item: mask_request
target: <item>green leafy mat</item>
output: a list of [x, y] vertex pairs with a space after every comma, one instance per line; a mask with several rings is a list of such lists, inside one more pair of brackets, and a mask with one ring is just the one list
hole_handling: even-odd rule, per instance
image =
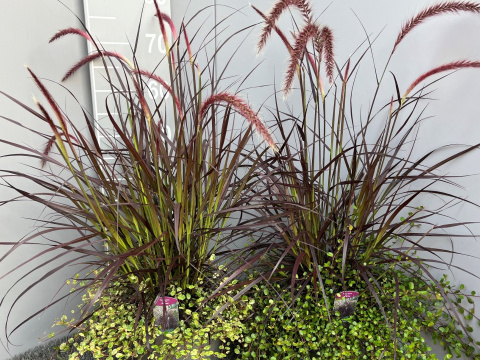
[[[55, 348], [68, 339], [64, 337], [65, 338], [59, 338], [37, 346], [21, 354], [16, 355], [10, 360], [62, 360], [68, 358], [68, 353], [59, 353]], [[81, 360], [93, 360], [93, 357], [88, 353], [82, 356]]]

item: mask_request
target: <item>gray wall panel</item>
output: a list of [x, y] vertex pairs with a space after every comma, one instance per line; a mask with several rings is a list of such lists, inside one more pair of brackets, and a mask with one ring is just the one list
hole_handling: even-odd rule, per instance
[[[45, 100], [34, 84], [24, 65], [28, 65], [39, 77], [59, 82], [68, 68], [86, 54], [86, 44], [77, 37], [70, 36], [49, 45], [48, 40], [61, 28], [80, 26], [74, 14], [83, 15], [82, 2], [78, 0], [68, 2], [72, 12], [55, 0], [17, 0], [19, 1], [1, 1], [2, 8], [0, 12], [0, 43], [2, 47], [0, 63], [0, 90], [35, 108], [32, 95], [45, 104]], [[8, 206], [0, 206], [0, 240], [5, 241], [16, 241], [34, 229], [34, 221], [27, 219], [37, 219], [43, 209], [26, 201]], [[16, 332], [12, 337], [12, 341], [20, 347], [10, 346], [11, 354], [18, 353], [38, 344], [39, 338], [51, 330], [52, 321], [64, 311], [62, 306], [35, 318]], [[30, 295], [18, 304], [11, 316], [11, 325], [16, 325], [41, 305], [48, 303], [65, 279], [63, 274], [47, 281], [40, 287], [33, 290]], [[28, 126], [48, 131], [46, 127], [28, 113], [0, 95], [0, 115], [10, 117]], [[2, 121], [0, 137], [40, 149], [46, 144], [27, 131]], [[86, 67], [64, 84], [75, 93], [79, 102], [89, 109], [90, 105], [88, 70]], [[78, 106], [59, 85], [51, 82], [45, 82], [60, 105], [73, 119], [82, 119]], [[40, 250], [32, 246], [17, 251], [0, 264], [0, 275], [5, 273]], [[19, 272], [0, 281], [1, 297], [13, 283], [20, 278], [19, 290], [40, 276], [32, 276], [27, 279], [22, 279]], [[32, 173], [38, 177], [38, 172], [18, 162], [18, 158], [1, 158], [0, 167]], [[8, 308], [19, 292], [15, 289], [6, 299], [0, 310], [2, 328], [0, 338], [5, 344], [4, 322]], [[3, 186], [0, 190], [0, 201], [15, 196], [14, 192], [8, 191]], [[0, 156], [17, 151], [3, 144], [0, 144]], [[39, 162], [26, 159], [22, 163], [39, 167]], [[7, 352], [0, 346], [0, 359], [9, 358]], [[22, 273], [33, 268], [40, 263], [36, 262], [24, 268]], [[26, 187], [27, 183], [16, 181], [15, 185]], [[2, 256], [6, 250], [3, 246], [0, 250]]]

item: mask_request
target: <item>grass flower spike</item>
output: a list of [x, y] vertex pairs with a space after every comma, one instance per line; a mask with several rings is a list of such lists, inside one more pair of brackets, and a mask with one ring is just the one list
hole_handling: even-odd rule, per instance
[[73, 28], [68, 28], [59, 31], [51, 38], [49, 42], [51, 43], [66, 35], [73, 34], [79, 35], [86, 39], [87, 40], [93, 43], [93, 40], [89, 34], [85, 31], [79, 29]]
[[[174, 40], [175, 41], [176, 41], [178, 37], [176, 29], [172, 20], [171, 17], [166, 14], [161, 12], [160, 16], [161, 16], [162, 21], [166, 22], [169, 26], [173, 36]], [[154, 14], [156, 15], [154, 16], [158, 18], [158, 14]]]
[[457, 13], [461, 12], [480, 13], [480, 4], [472, 2], [454, 1], [450, 2], [445, 2], [433, 5], [420, 12], [418, 15], [406, 22], [398, 36], [394, 45], [394, 51], [400, 43], [407, 35], [411, 31], [416, 27], [421, 24], [425, 21], [431, 18], [448, 13]]
[[205, 100], [201, 107], [200, 114], [200, 119], [204, 118], [208, 109], [212, 106], [219, 103], [227, 103], [227, 105], [231, 106], [251, 124], [258, 133], [274, 152], [278, 152], [278, 148], [268, 128], [260, 119], [256, 113], [252, 110], [250, 106], [237, 96], [223, 92], [211, 96]]
[[319, 40], [317, 41], [319, 49], [318, 48], [319, 56], [319, 60], [320, 62], [323, 54], [324, 56], [324, 60], [326, 67], [326, 72], [330, 83], [333, 83], [334, 79], [335, 63], [334, 54], [333, 35], [332, 31], [329, 27], [325, 26], [321, 29], [319, 36]]
[[308, 0], [281, 0], [276, 3], [270, 11], [265, 21], [265, 24], [261, 34], [260, 39], [257, 46], [257, 52], [261, 52], [263, 49], [270, 36], [272, 31], [276, 28], [276, 23], [282, 14], [287, 8], [291, 6], [295, 6], [301, 13], [303, 18], [306, 23], [310, 23], [312, 19], [311, 18], [311, 8]]
[[459, 60], [461, 61], [456, 61], [436, 67], [423, 74], [414, 81], [409, 87], [405, 93], [402, 99], [402, 103], [403, 103], [412, 90], [417, 86], [423, 81], [432, 76], [439, 73], [448, 71], [452, 71], [469, 68], [480, 68], [480, 61]]
[[300, 32], [296, 37], [296, 40], [292, 52], [290, 56], [289, 63], [286, 74], [284, 83], [283, 88], [284, 97], [287, 97], [290, 92], [293, 85], [293, 81], [297, 72], [297, 68], [305, 52], [307, 45], [310, 40], [314, 40], [318, 52], [320, 53], [320, 47], [318, 43], [318, 40], [320, 32], [318, 26], [315, 24], [307, 24]]
[[130, 69], [134, 68], [132, 63], [125, 58], [124, 56], [119, 54], [115, 52], [107, 51], [100, 51], [102, 52], [97, 52], [87, 56], [81, 60], [77, 62], [74, 66], [71, 67], [62, 79], [62, 81], [65, 81], [73, 75], [81, 68], [86, 65], [99, 58], [105, 57], [110, 58], [114, 58], [120, 61], [123, 65], [127, 64]]

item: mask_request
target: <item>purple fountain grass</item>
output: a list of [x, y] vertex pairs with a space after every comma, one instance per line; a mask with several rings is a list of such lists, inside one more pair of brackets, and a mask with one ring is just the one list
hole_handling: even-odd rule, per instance
[[272, 31], [276, 28], [275, 24], [285, 10], [291, 6], [295, 6], [301, 13], [306, 23], [312, 23], [311, 13], [311, 9], [310, 4], [308, 0], [280, 0], [273, 6], [265, 20], [265, 24], [261, 34], [260, 39], [257, 46], [257, 52], [261, 52], [265, 45]]
[[109, 51], [101, 51], [89, 55], [84, 58], [71, 67], [66, 74], [61, 80], [64, 81], [71, 77], [77, 71], [82, 67], [87, 64], [88, 64], [96, 59], [105, 57], [114, 58], [118, 60], [123, 64], [127, 64], [133, 70], [133, 65], [122, 55], [115, 52]]
[[426, 20], [433, 17], [447, 13], [457, 13], [461, 12], [480, 13], [480, 4], [472, 2], [466, 2], [455, 1], [451, 2], [446, 2], [433, 5], [420, 12], [419, 14], [410, 20], [403, 26], [401, 31], [398, 36], [394, 46], [393, 53], [397, 47], [409, 32], [422, 23]]
[[173, 92], [172, 89], [165, 80], [164, 80], [159, 76], [155, 74], [149, 72], [145, 70], [141, 70], [135, 69], [133, 73], [142, 75], [152, 79], [156, 81], [161, 84], [164, 89], [168, 91], [174, 100], [176, 106], [179, 113], [180, 118], [184, 117], [183, 116], [182, 108], [178, 99]]
[[[435, 229], [464, 226], [462, 222], [436, 225], [428, 217], [442, 215], [444, 207], [413, 210], [414, 204], [422, 196], [444, 197], [445, 203], [464, 202], [463, 198], [447, 191], [442, 193], [429, 188], [437, 182], [452, 185], [448, 176], [437, 174], [436, 170], [462, 156], [479, 148], [477, 143], [430, 164], [431, 155], [444, 148], [440, 147], [418, 158], [413, 155], [417, 136], [417, 125], [425, 119], [423, 111], [417, 109], [429, 96], [420, 92], [405, 99], [423, 81], [442, 72], [468, 68], [480, 68], [480, 61], [456, 61], [430, 69], [411, 84], [402, 100], [396, 75], [392, 73], [398, 95], [391, 97], [391, 89], [385, 105], [380, 89], [385, 88], [381, 80], [388, 70], [389, 58], [379, 78], [375, 63], [375, 89], [368, 101], [367, 112], [354, 96], [358, 91], [356, 77], [359, 67], [372, 45], [367, 36], [368, 47], [356, 60], [353, 56], [338, 73], [333, 50], [334, 40], [331, 30], [311, 20], [305, 24], [296, 13], [292, 18], [293, 32], [283, 90], [285, 97], [293, 88], [294, 81], [298, 81], [295, 91], [297, 96], [284, 108], [275, 97], [275, 107], [271, 112], [277, 123], [276, 131], [284, 157], [274, 156], [266, 159], [265, 174], [275, 174], [264, 197], [266, 206], [257, 212], [259, 217], [271, 216], [272, 228], [284, 242], [278, 256], [268, 259], [274, 270], [284, 265], [285, 283], [291, 277], [291, 286], [284, 288], [291, 291], [292, 307], [303, 292], [296, 287], [297, 275], [303, 274], [302, 286], [312, 284], [318, 297], [323, 296], [328, 311], [328, 300], [321, 270], [337, 262], [325, 276], [341, 280], [343, 290], [352, 285], [346, 281], [352, 269], [356, 282], [365, 284], [365, 293], [386, 315], [385, 308], [393, 314], [395, 332], [390, 335], [396, 351], [404, 345], [396, 328], [403, 311], [397, 298], [383, 304], [378, 299], [378, 294], [383, 291], [381, 281], [396, 266], [422, 270], [412, 276], [445, 300], [436, 310], [444, 311], [443, 315], [455, 324], [453, 336], [469, 359], [474, 342], [470, 339], [463, 341], [471, 331], [459, 314], [465, 310], [456, 311], [442, 286], [423, 264], [451, 266], [447, 262], [423, 260], [421, 253], [437, 256], [438, 249], [419, 242], [428, 236], [439, 236], [428, 230], [410, 231], [425, 225]], [[393, 38], [394, 50], [415, 27], [433, 16], [457, 12], [480, 13], [480, 3], [476, 1], [441, 1], [442, 3], [429, 7], [404, 25], [398, 37]], [[261, 50], [277, 23], [253, 7], [266, 23], [257, 46]], [[318, 95], [321, 90], [319, 70], [323, 64], [330, 81], [335, 82], [320, 104]], [[438, 328], [430, 326], [421, 330], [436, 335]], [[382, 117], [387, 110], [389, 114], [379, 127], [377, 118]], [[408, 218], [400, 217], [402, 213], [410, 210]], [[446, 238], [452, 239], [457, 234], [446, 234]], [[424, 313], [419, 313], [418, 320], [423, 321]], [[390, 325], [391, 318], [385, 316], [386, 323]], [[454, 345], [447, 350], [461, 350]], [[287, 3], [276, 0], [276, 6]], [[418, 257], [409, 255], [418, 250]], [[398, 97], [398, 108], [394, 106]]]
[[442, 72], [458, 70], [468, 68], [480, 68], [480, 61], [459, 60], [442, 65], [434, 68], [418, 77], [410, 86], [405, 93], [402, 99], [402, 104], [406, 98], [411, 91], [423, 81], [431, 76]]
[[278, 152], [278, 148], [274, 140], [272, 135], [267, 127], [260, 119], [256, 113], [248, 104], [237, 96], [225, 92], [221, 92], [210, 96], [203, 103], [200, 110], [200, 119], [204, 118], [207, 111], [212, 105], [224, 102], [231, 106], [250, 123], [274, 152]]
[[93, 39], [91, 37], [87, 32], [79, 29], [73, 28], [68, 28], [58, 31], [49, 41], [49, 43], [51, 43], [66, 35], [72, 34], [81, 36], [87, 40], [93, 43], [94, 43]]
[[293, 82], [297, 69], [298, 64], [304, 54], [307, 45], [309, 40], [314, 40], [318, 52], [320, 52], [320, 47], [318, 43], [318, 39], [320, 31], [317, 25], [312, 23], [309, 23], [304, 27], [296, 37], [296, 40], [293, 49], [291, 53], [283, 87], [284, 97], [287, 97], [291, 90]]

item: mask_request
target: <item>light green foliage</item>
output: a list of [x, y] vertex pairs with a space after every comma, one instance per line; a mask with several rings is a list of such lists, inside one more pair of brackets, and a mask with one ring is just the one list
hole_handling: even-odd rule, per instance
[[[385, 316], [363, 280], [354, 281], [355, 275], [346, 281], [347, 285], [361, 293], [354, 315], [346, 319], [341, 319], [338, 312], [333, 314], [333, 302], [336, 292], [342, 290], [339, 280], [331, 280], [332, 286], [326, 289], [329, 300], [330, 318], [321, 294], [316, 297], [314, 285], [309, 284], [293, 303], [290, 289], [282, 290], [281, 283], [257, 285], [254, 292], [256, 315], [244, 330], [245, 341], [242, 347], [242, 359], [321, 359], [394, 359], [394, 352], [398, 353], [396, 359], [437, 359], [425, 342], [423, 334], [428, 331], [444, 346], [448, 353], [455, 357], [462, 352], [472, 358], [480, 359], [479, 353], [474, 351], [471, 340], [464, 336], [459, 338], [455, 320], [446, 309], [447, 303], [439, 292], [434, 292], [435, 287], [422, 279], [421, 273], [415, 272], [416, 276], [406, 275], [406, 271], [387, 269], [380, 281], [381, 291], [377, 290], [378, 297], [382, 305]], [[445, 280], [440, 283], [447, 294], [453, 290]], [[464, 311], [473, 317], [473, 308]], [[301, 285], [297, 285], [295, 295], [299, 290]]]
[[[193, 359], [201, 359], [214, 355], [219, 358], [223, 358], [235, 348], [231, 342], [242, 343], [246, 317], [250, 314], [254, 303], [245, 296], [234, 302], [231, 297], [235, 295], [232, 291], [205, 302], [209, 294], [204, 289], [205, 284], [201, 280], [196, 286], [190, 285], [185, 289], [173, 285], [169, 288], [168, 295], [175, 297], [179, 300], [179, 308], [181, 319], [179, 327], [171, 332], [163, 332], [153, 325], [153, 318], [146, 327], [144, 314], [142, 314], [135, 325], [138, 306], [135, 302], [129, 303], [121, 303], [116, 300], [126, 295], [126, 289], [121, 282], [116, 282], [113, 288], [107, 291], [97, 300], [94, 312], [90, 318], [82, 324], [78, 333], [66, 343], [62, 344], [59, 349], [63, 351], [70, 351], [69, 360], [78, 360], [85, 352], [90, 351], [95, 359], [111, 360], [116, 359], [136, 359], [143, 355], [147, 355], [148, 359], [173, 359], [188, 355]], [[232, 303], [219, 316], [208, 322], [211, 316], [226, 302]], [[217, 352], [212, 350], [210, 345], [211, 341], [220, 341], [220, 348]], [[94, 296], [94, 291], [90, 290], [83, 298], [85, 304]], [[57, 324], [67, 326], [71, 323], [64, 316]], [[147, 354], [146, 339], [147, 329], [151, 351]]]

